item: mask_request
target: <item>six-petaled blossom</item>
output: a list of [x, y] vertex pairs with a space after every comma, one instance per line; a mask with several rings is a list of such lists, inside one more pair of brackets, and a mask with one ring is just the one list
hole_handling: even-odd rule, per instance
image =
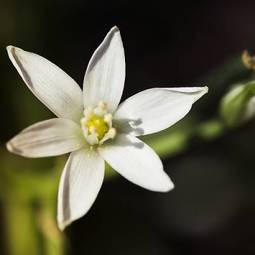
[[64, 168], [60, 181], [58, 196], [58, 212], [57, 217], [59, 228], [63, 229], [72, 222], [86, 214], [95, 200], [101, 187], [104, 177], [104, 160], [123, 177], [136, 184], [151, 191], [165, 192], [170, 191], [174, 186], [168, 175], [164, 172], [161, 160], [155, 152], [147, 145], [136, 137], [151, 134], [166, 129], [184, 117], [189, 111], [193, 103], [208, 91], [207, 87], [175, 88], [158, 88], [148, 89], [132, 96], [119, 105], [123, 90], [125, 75], [125, 56], [120, 33], [117, 27], [113, 27], [90, 59], [85, 75], [83, 85], [83, 92], [74, 80], [54, 64], [40, 56], [12, 46], [7, 46], [8, 56], [28, 87], [39, 100], [43, 103], [58, 117], [37, 123], [25, 129], [7, 143], [8, 151], [27, 157], [41, 157], [61, 155], [67, 153], [71, 153]]

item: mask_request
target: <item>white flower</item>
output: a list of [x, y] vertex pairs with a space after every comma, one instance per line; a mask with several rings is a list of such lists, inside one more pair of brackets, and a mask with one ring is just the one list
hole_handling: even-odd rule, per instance
[[84, 79], [83, 88], [83, 93], [77, 83], [58, 67], [41, 56], [34, 54], [12, 46], [7, 46], [8, 56], [28, 87], [38, 99], [42, 102], [58, 117], [37, 123], [25, 129], [7, 143], [8, 151], [27, 157], [42, 157], [59, 155], [71, 152], [62, 174], [59, 187], [58, 200], [58, 213], [57, 217], [59, 226], [62, 230], [72, 222], [86, 214], [95, 200], [101, 187], [104, 177], [104, 160], [126, 179], [149, 190], [163, 192], [171, 190], [174, 186], [170, 179], [163, 170], [162, 162], [155, 152], [148, 146], [136, 137], [136, 136], [151, 134], [167, 128], [175, 123], [185, 116], [191, 108], [192, 104], [208, 91], [207, 87], [179, 88], [154, 88], [140, 92], [129, 98], [119, 105], [123, 90], [125, 75], [125, 56], [120, 33], [117, 27], [113, 27], [107, 35], [102, 43], [94, 53], [88, 65]]

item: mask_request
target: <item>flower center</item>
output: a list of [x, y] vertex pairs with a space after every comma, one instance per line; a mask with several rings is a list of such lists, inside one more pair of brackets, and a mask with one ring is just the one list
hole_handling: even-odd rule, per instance
[[84, 116], [81, 120], [81, 125], [85, 139], [91, 145], [102, 144], [106, 141], [110, 139], [113, 139], [116, 135], [116, 129], [112, 127], [112, 114], [108, 113], [107, 110], [107, 104], [104, 102], [99, 102], [97, 106], [93, 108], [91, 107], [86, 107], [84, 111]]
[[109, 128], [108, 124], [105, 122], [103, 118], [95, 114], [93, 114], [91, 118], [86, 122], [86, 126], [88, 129], [91, 134], [94, 130], [97, 135], [98, 137], [98, 139], [102, 139], [107, 132]]

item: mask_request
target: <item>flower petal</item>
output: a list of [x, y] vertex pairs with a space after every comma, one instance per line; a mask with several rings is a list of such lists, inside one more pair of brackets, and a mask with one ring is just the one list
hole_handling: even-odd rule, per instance
[[128, 135], [118, 135], [113, 142], [98, 148], [99, 153], [107, 162], [110, 166], [118, 172], [124, 177], [130, 181], [144, 188], [154, 191], [166, 192], [171, 190], [174, 186], [172, 182], [168, 176], [163, 170], [162, 162], [156, 153], [147, 145], [140, 140], [135, 137]]
[[84, 145], [84, 141], [80, 127], [74, 122], [67, 119], [55, 118], [40, 122], [39, 122], [25, 129], [7, 143], [7, 149], [11, 152], [22, 156], [34, 158], [35, 157], [41, 157], [54, 156], [63, 154], [79, 149]]
[[93, 107], [97, 105], [99, 101], [103, 101], [107, 103], [110, 112], [113, 112], [117, 107], [120, 101], [122, 94], [124, 86], [125, 74], [125, 61], [124, 50], [119, 29], [117, 27], [113, 27], [107, 35], [101, 44], [94, 53], [88, 65], [84, 79], [83, 89], [84, 91], [84, 106], [91, 106]]
[[57, 216], [59, 228], [62, 230], [68, 225], [72, 223], [75, 220], [85, 215], [90, 208], [94, 202], [102, 185], [104, 177], [104, 160], [96, 153], [90, 150], [88, 152], [85, 148], [80, 150], [72, 153], [71, 154], [66, 164], [63, 172], [61, 178], [59, 187], [58, 200], [58, 216]]
[[43, 103], [58, 117], [71, 119], [78, 122], [82, 114], [83, 107], [82, 100], [82, 91], [75, 81], [57, 66], [46, 59], [36, 54], [28, 52], [12, 46], [8, 46], [7, 49], [9, 57], [15, 67], [28, 87], [39, 100]]
[[136, 136], [149, 134], [158, 132], [171, 126], [181, 119], [190, 111], [192, 104], [196, 101], [208, 91], [208, 87], [195, 87], [191, 88], [155, 88], [146, 90], [136, 94], [123, 102], [119, 107], [114, 116], [116, 123], [124, 133], [130, 133]]

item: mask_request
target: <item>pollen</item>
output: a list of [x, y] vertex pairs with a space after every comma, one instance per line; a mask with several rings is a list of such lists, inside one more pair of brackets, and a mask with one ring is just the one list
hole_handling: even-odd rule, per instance
[[116, 135], [116, 130], [112, 125], [112, 114], [108, 112], [107, 111], [107, 104], [104, 102], [100, 101], [97, 106], [93, 108], [91, 107], [86, 107], [84, 111], [84, 116], [81, 120], [81, 127], [83, 131], [84, 136], [87, 142], [91, 145], [102, 144], [106, 141], [110, 139], [113, 139]]

